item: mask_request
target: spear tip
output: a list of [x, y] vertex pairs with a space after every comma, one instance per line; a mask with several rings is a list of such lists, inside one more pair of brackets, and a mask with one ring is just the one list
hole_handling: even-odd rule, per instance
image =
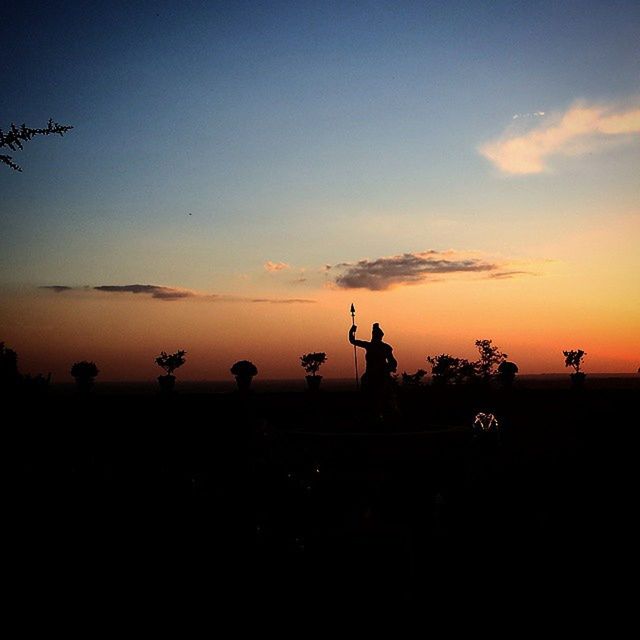
[[353, 303], [352, 302], [350, 312], [351, 314], [355, 314], [355, 308]]

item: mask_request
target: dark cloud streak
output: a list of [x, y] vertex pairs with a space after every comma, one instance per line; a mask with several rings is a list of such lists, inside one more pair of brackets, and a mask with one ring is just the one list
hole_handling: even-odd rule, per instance
[[134, 284], [130, 285], [105, 285], [93, 287], [97, 291], [120, 293], [145, 294], [149, 295], [153, 298], [163, 300], [173, 300], [182, 299], [190, 297], [195, 297], [193, 293], [189, 291], [154, 285], [149, 285]]
[[316, 303], [316, 300], [299, 298], [251, 298], [239, 296], [197, 293], [192, 291], [156, 285], [142, 284], [133, 284], [129, 285], [105, 285], [90, 287], [74, 287], [59, 285], [41, 286], [40, 289], [52, 290], [58, 293], [75, 290], [91, 290], [103, 293], [128, 294], [140, 295], [163, 301], [172, 301], [188, 299], [207, 302], [265, 303], [274, 304], [303, 304]]
[[510, 279], [515, 277], [519, 275], [538, 275], [534, 273], [529, 271], [517, 271], [508, 271], [491, 273], [487, 276], [492, 279]]
[[252, 303], [259, 303], [282, 304], [313, 304], [317, 301], [310, 299], [303, 299], [297, 298], [285, 299], [278, 299], [259, 298], [255, 299], [247, 300]]
[[38, 287], [41, 289], [51, 290], [57, 293], [62, 293], [73, 289], [73, 287], [61, 285], [45, 285]]
[[361, 260], [355, 263], [341, 263], [327, 268], [343, 271], [335, 278], [335, 282], [338, 287], [347, 289], [362, 288], [374, 291], [386, 290], [395, 286], [417, 284], [424, 282], [433, 274], [443, 274], [473, 272], [490, 272], [498, 269], [498, 265], [476, 258], [468, 258], [456, 257], [454, 252], [440, 252], [432, 250], [424, 252], [411, 253], [379, 258], [375, 260]]

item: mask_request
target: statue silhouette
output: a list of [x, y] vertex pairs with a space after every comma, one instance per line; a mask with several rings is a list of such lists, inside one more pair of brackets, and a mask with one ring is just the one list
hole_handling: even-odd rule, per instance
[[382, 341], [384, 334], [378, 323], [373, 323], [371, 342], [355, 339], [357, 327], [354, 323], [351, 327], [348, 334], [350, 343], [365, 350], [366, 369], [361, 379], [363, 392], [368, 396], [371, 407], [374, 412], [376, 419], [381, 418], [387, 410], [395, 412], [395, 403], [393, 399], [393, 381], [390, 374], [397, 370], [397, 362], [393, 355], [393, 350], [390, 345]]

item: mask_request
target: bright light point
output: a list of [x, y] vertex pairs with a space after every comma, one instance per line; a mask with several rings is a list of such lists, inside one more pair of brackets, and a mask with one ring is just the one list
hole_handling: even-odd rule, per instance
[[481, 412], [475, 415], [473, 423], [473, 427], [474, 431], [486, 432], [497, 431], [499, 426], [498, 419], [491, 413], [487, 413]]

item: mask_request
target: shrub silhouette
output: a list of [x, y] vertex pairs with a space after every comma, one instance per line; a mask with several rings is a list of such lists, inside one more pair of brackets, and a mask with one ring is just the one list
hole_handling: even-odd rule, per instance
[[4, 342], [0, 342], [0, 385], [1, 387], [17, 384], [19, 377], [17, 363], [17, 353], [12, 349], [6, 347]]
[[301, 365], [307, 373], [314, 377], [315, 377], [321, 365], [326, 362], [327, 358], [326, 353], [322, 352], [312, 352], [304, 355], [300, 357]]
[[236, 376], [245, 376], [252, 377], [257, 375], [258, 373], [257, 367], [251, 362], [246, 360], [236, 361], [229, 371]]
[[51, 381], [51, 372], [46, 377], [42, 374], [37, 374], [33, 376], [29, 374], [22, 375], [20, 379], [20, 384], [23, 390], [28, 393], [42, 394], [48, 391]]
[[415, 373], [411, 374], [404, 372], [401, 375], [402, 382], [403, 386], [413, 387], [421, 385], [423, 379], [427, 372], [422, 369], [418, 369]]
[[243, 392], [249, 391], [253, 377], [258, 374], [258, 369], [253, 363], [247, 360], [243, 360], [235, 362], [229, 371], [235, 376], [239, 390]]
[[80, 361], [73, 364], [70, 371], [72, 376], [77, 379], [78, 378], [84, 379], [89, 378], [94, 378], [99, 374], [99, 370], [94, 362], [84, 361]]
[[432, 366], [433, 383], [439, 385], [470, 383], [480, 381], [488, 382], [497, 376], [499, 365], [506, 361], [507, 354], [501, 352], [497, 347], [492, 344], [492, 340], [485, 339], [474, 341], [479, 353], [479, 359], [475, 361], [454, 357], [448, 354], [442, 354], [435, 356], [428, 356], [427, 360]]
[[78, 390], [83, 391], [89, 391], [93, 385], [95, 377], [99, 374], [99, 370], [94, 362], [86, 361], [80, 361], [73, 364], [70, 371], [71, 376], [75, 378]]
[[465, 359], [460, 359], [460, 363], [456, 382], [460, 384], [467, 383], [465, 384], [475, 383], [480, 379], [478, 369], [478, 361], [469, 361]]
[[179, 350], [172, 354], [168, 354], [164, 351], [161, 351], [160, 355], [155, 358], [155, 363], [164, 370], [165, 370], [167, 375], [172, 376], [173, 372], [184, 364], [186, 360], [185, 356], [187, 351]]
[[[13, 151], [23, 150], [23, 142], [29, 141], [34, 137], [38, 135], [47, 135], [56, 134], [62, 136], [74, 127], [59, 124], [50, 119], [46, 128], [40, 128], [36, 129], [27, 127], [24, 123], [19, 127], [12, 123], [9, 129], [6, 133], [0, 129], [0, 148], [7, 147]], [[23, 170], [13, 160], [12, 156], [4, 155], [0, 155], [0, 162], [8, 166], [13, 170], [21, 172]]]
[[433, 383], [437, 385], [444, 385], [460, 383], [474, 371], [473, 364], [465, 359], [454, 357], [448, 354], [441, 354], [436, 356], [428, 356], [427, 360], [431, 365], [431, 371], [433, 378]]
[[0, 342], [0, 391], [4, 388], [13, 388], [17, 386], [22, 392], [30, 393], [40, 393], [48, 390], [51, 380], [51, 372], [46, 377], [42, 374], [30, 375], [32, 374], [20, 374], [17, 365], [17, 353]]

